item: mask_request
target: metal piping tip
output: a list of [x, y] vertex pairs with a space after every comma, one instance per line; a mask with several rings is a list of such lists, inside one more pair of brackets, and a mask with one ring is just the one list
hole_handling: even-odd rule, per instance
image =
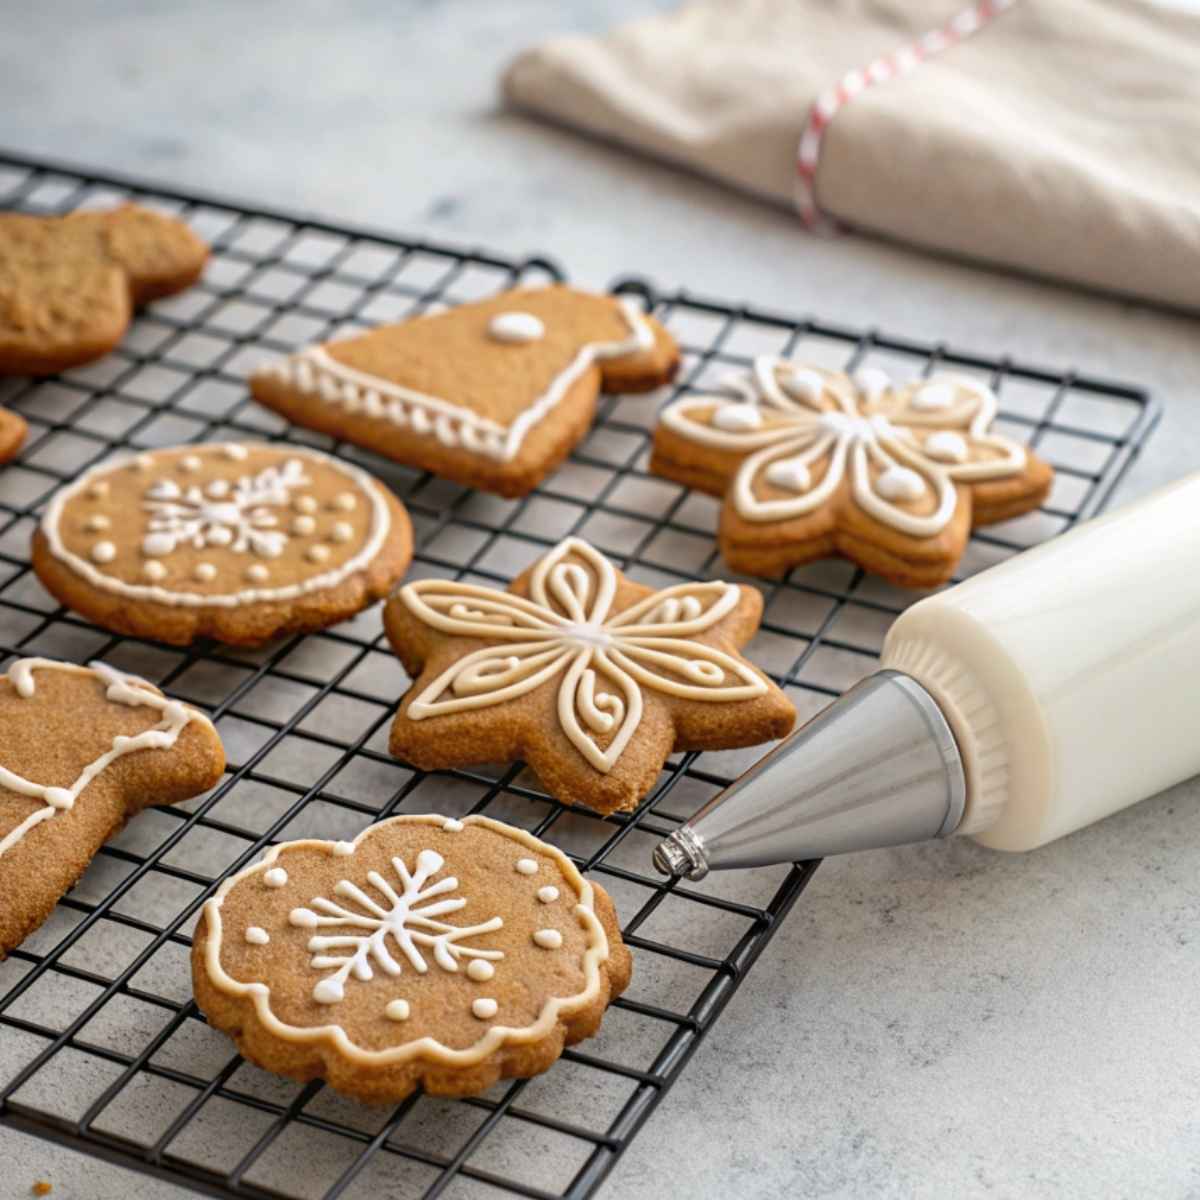
[[886, 669], [866, 679], [781, 743], [653, 850], [655, 869], [674, 878], [702, 879], [710, 870], [801, 861], [855, 850], [894, 846], [947, 836], [960, 826], [965, 806], [966, 782], [962, 760], [946, 719], [929, 693], [908, 676]]

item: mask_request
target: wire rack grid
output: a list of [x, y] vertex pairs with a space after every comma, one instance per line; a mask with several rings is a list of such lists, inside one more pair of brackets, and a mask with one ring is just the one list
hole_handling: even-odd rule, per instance
[[[413, 573], [503, 584], [563, 536], [578, 532], [611, 556], [629, 576], [654, 585], [725, 575], [714, 549], [715, 502], [646, 473], [656, 398], [605, 397], [590, 437], [535, 493], [516, 502], [485, 496], [292, 428], [247, 399], [245, 370], [267, 354], [488, 294], [517, 282], [563, 278], [555, 263], [438, 246], [6, 155], [0, 158], [0, 208], [53, 214], [130, 199], [184, 216], [215, 248], [204, 282], [141, 313], [119, 351], [51, 380], [0, 383], [0, 402], [24, 414], [32, 429], [21, 458], [0, 472], [0, 665], [26, 654], [109, 661], [210, 712], [228, 748], [229, 771], [212, 793], [184, 805], [147, 811], [108, 845], [45, 926], [0, 965], [0, 1122], [220, 1197], [591, 1196], [674, 1082], [810, 879], [816, 863], [712, 878], [694, 886], [663, 882], [649, 868], [649, 850], [761, 751], [675, 755], [638, 811], [608, 819], [554, 803], [521, 766], [426, 775], [386, 754], [386, 726], [408, 681], [383, 641], [377, 608], [331, 630], [246, 652], [207, 643], [183, 650], [103, 633], [54, 604], [29, 570], [29, 534], [55, 488], [107, 456], [191, 440], [281, 438], [320, 446], [367, 465], [404, 497], [418, 534]], [[204, 1023], [191, 998], [187, 956], [197, 911], [220, 879], [276, 841], [305, 836], [344, 838], [395, 812], [487, 812], [561, 846], [614, 896], [635, 961], [634, 985], [609, 1011], [599, 1037], [568, 1051], [549, 1073], [458, 1102], [415, 1095], [390, 1111], [363, 1108], [314, 1083], [297, 1085], [255, 1069]], [[685, 364], [671, 396], [708, 385], [766, 351], [840, 367], [869, 361], [908, 376], [946, 365], [984, 377], [1001, 395], [1001, 426], [1036, 445], [1059, 471], [1051, 502], [1038, 513], [976, 533], [962, 567], [968, 574], [1066, 528], [1105, 505], [1158, 418], [1154, 404], [1134, 387], [676, 293], [628, 277], [613, 289], [640, 297], [682, 342]], [[913, 598], [842, 563], [828, 561], [764, 582], [765, 621], [747, 653], [791, 695], [803, 720], [873, 668], [889, 621]]]

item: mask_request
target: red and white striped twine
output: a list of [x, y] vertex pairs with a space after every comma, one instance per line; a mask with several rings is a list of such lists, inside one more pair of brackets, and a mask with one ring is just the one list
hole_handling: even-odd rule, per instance
[[797, 153], [795, 203], [804, 225], [814, 232], [834, 232], [837, 224], [820, 213], [815, 197], [816, 177], [825, 131], [839, 111], [856, 96], [868, 88], [908, 74], [923, 62], [939, 54], [981, 30], [1002, 12], [1014, 6], [1019, 0], [980, 0], [959, 12], [944, 25], [926, 33], [914, 41], [874, 60], [864, 68], [849, 71], [833, 86], [821, 92], [813, 105], [800, 139]]

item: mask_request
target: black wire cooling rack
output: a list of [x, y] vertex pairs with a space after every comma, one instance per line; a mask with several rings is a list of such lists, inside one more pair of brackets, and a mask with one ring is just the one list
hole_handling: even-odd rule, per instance
[[[0, 383], [0, 402], [24, 414], [32, 429], [21, 458], [0, 471], [0, 663], [31, 654], [110, 661], [211, 712], [229, 751], [228, 775], [203, 799], [142, 815], [105, 849], [47, 924], [0, 965], [0, 1122], [222, 1197], [591, 1196], [674, 1082], [808, 882], [816, 864], [712, 877], [695, 887], [662, 882], [649, 867], [649, 850], [759, 752], [675, 756], [636, 813], [608, 819], [553, 803], [521, 768], [422, 774], [386, 754], [386, 725], [407, 682], [381, 637], [378, 609], [326, 632], [246, 653], [207, 643], [187, 650], [107, 635], [54, 604], [30, 572], [27, 549], [36, 518], [58, 485], [113, 453], [209, 438], [292, 438], [361, 460], [404, 497], [417, 527], [415, 574], [466, 577], [502, 584], [568, 532], [587, 536], [634, 578], [658, 585], [723, 574], [714, 546], [716, 502], [646, 473], [655, 398], [606, 397], [591, 435], [544, 485], [519, 502], [485, 496], [291, 428], [247, 399], [245, 370], [267, 354], [529, 281], [563, 278], [555, 263], [449, 248], [11, 157], [0, 157], [0, 208], [53, 214], [130, 198], [184, 216], [215, 248], [204, 282], [143, 312], [118, 352], [51, 380]], [[392, 1110], [366, 1109], [316, 1084], [296, 1085], [253, 1068], [203, 1022], [192, 1000], [187, 959], [193, 920], [220, 877], [256, 858], [270, 842], [300, 836], [349, 837], [384, 815], [425, 811], [490, 813], [560, 845], [614, 895], [636, 963], [633, 987], [608, 1013], [601, 1036], [568, 1051], [549, 1073], [460, 1102], [414, 1096]], [[614, 289], [638, 295], [677, 334], [686, 356], [675, 393], [703, 386], [765, 351], [842, 367], [868, 361], [908, 376], [946, 365], [984, 377], [1001, 395], [1000, 426], [1036, 445], [1059, 471], [1051, 502], [1038, 513], [977, 533], [962, 564], [967, 574], [1062, 530], [1104, 506], [1158, 418], [1141, 390], [1067, 371], [1055, 371], [652, 288], [629, 278]], [[785, 687], [805, 719], [873, 667], [889, 621], [913, 598], [837, 561], [764, 582], [765, 622], [747, 653]]]

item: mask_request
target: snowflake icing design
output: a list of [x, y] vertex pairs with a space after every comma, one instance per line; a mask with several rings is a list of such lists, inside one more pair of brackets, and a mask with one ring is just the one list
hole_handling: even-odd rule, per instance
[[[781, 521], [814, 512], [832, 498], [847, 477], [856, 505], [885, 524], [914, 537], [934, 537], [949, 525], [957, 502], [957, 485], [1020, 475], [1028, 459], [1024, 447], [989, 430], [998, 405], [991, 390], [967, 378], [936, 377], [909, 388], [895, 388], [884, 372], [867, 367], [850, 378], [770, 356], [760, 356], [748, 374], [731, 376], [724, 383], [729, 395], [687, 397], [667, 407], [660, 418], [664, 426], [699, 445], [744, 456], [730, 486], [730, 499], [740, 517], [753, 522]], [[932, 496], [932, 511], [920, 513], [901, 505]]]
[[444, 864], [443, 856], [428, 848], [418, 853], [415, 870], [411, 874], [400, 857], [390, 859], [403, 888], [399, 893], [378, 871], [368, 871], [367, 880], [383, 900], [378, 901], [354, 883], [344, 879], [335, 886], [334, 893], [348, 902], [345, 906], [320, 896], [309, 902], [311, 907], [294, 909], [289, 922], [299, 928], [326, 928], [343, 932], [314, 935], [307, 944], [313, 969], [333, 971], [314, 986], [312, 999], [322, 1004], [334, 1004], [344, 999], [347, 978], [368, 981], [374, 977], [373, 963], [389, 976], [401, 976], [403, 968], [387, 946], [390, 937], [415, 971], [424, 975], [429, 966], [420, 948], [427, 947], [437, 965], [448, 972], [457, 972], [459, 959], [500, 960], [504, 951], [475, 948], [462, 944], [468, 939], [500, 929], [504, 921], [498, 916], [472, 926], [453, 926], [435, 918], [462, 909], [467, 903], [466, 898], [445, 896], [458, 888], [458, 879], [451, 875], [425, 886]]
[[[411, 721], [499, 704], [526, 694], [561, 675], [556, 712], [564, 734], [595, 769], [609, 773], [635, 733], [644, 713], [643, 686], [679, 699], [718, 702], [740, 701], [765, 694], [768, 686], [746, 662], [694, 638], [730, 614], [740, 601], [739, 587], [720, 581], [682, 584], [658, 591], [614, 615], [617, 575], [609, 561], [580, 539], [568, 538], [541, 560], [530, 578], [530, 598], [459, 582], [425, 580], [404, 586], [399, 596], [421, 622], [446, 634], [492, 643], [464, 656], [434, 679], [406, 708]], [[597, 739], [612, 737], [603, 747]]]
[[253, 476], [243, 476], [234, 483], [218, 478], [204, 488], [196, 484], [185, 488], [168, 478], [149, 487], [142, 507], [151, 514], [141, 550], [150, 557], [171, 554], [178, 546], [188, 544], [198, 549], [208, 546], [225, 547], [240, 554], [249, 551], [266, 558], [279, 557], [287, 542], [287, 533], [278, 528], [279, 520], [270, 509], [288, 505], [292, 490], [310, 483], [300, 460], [290, 459], [281, 465], [268, 467]]

